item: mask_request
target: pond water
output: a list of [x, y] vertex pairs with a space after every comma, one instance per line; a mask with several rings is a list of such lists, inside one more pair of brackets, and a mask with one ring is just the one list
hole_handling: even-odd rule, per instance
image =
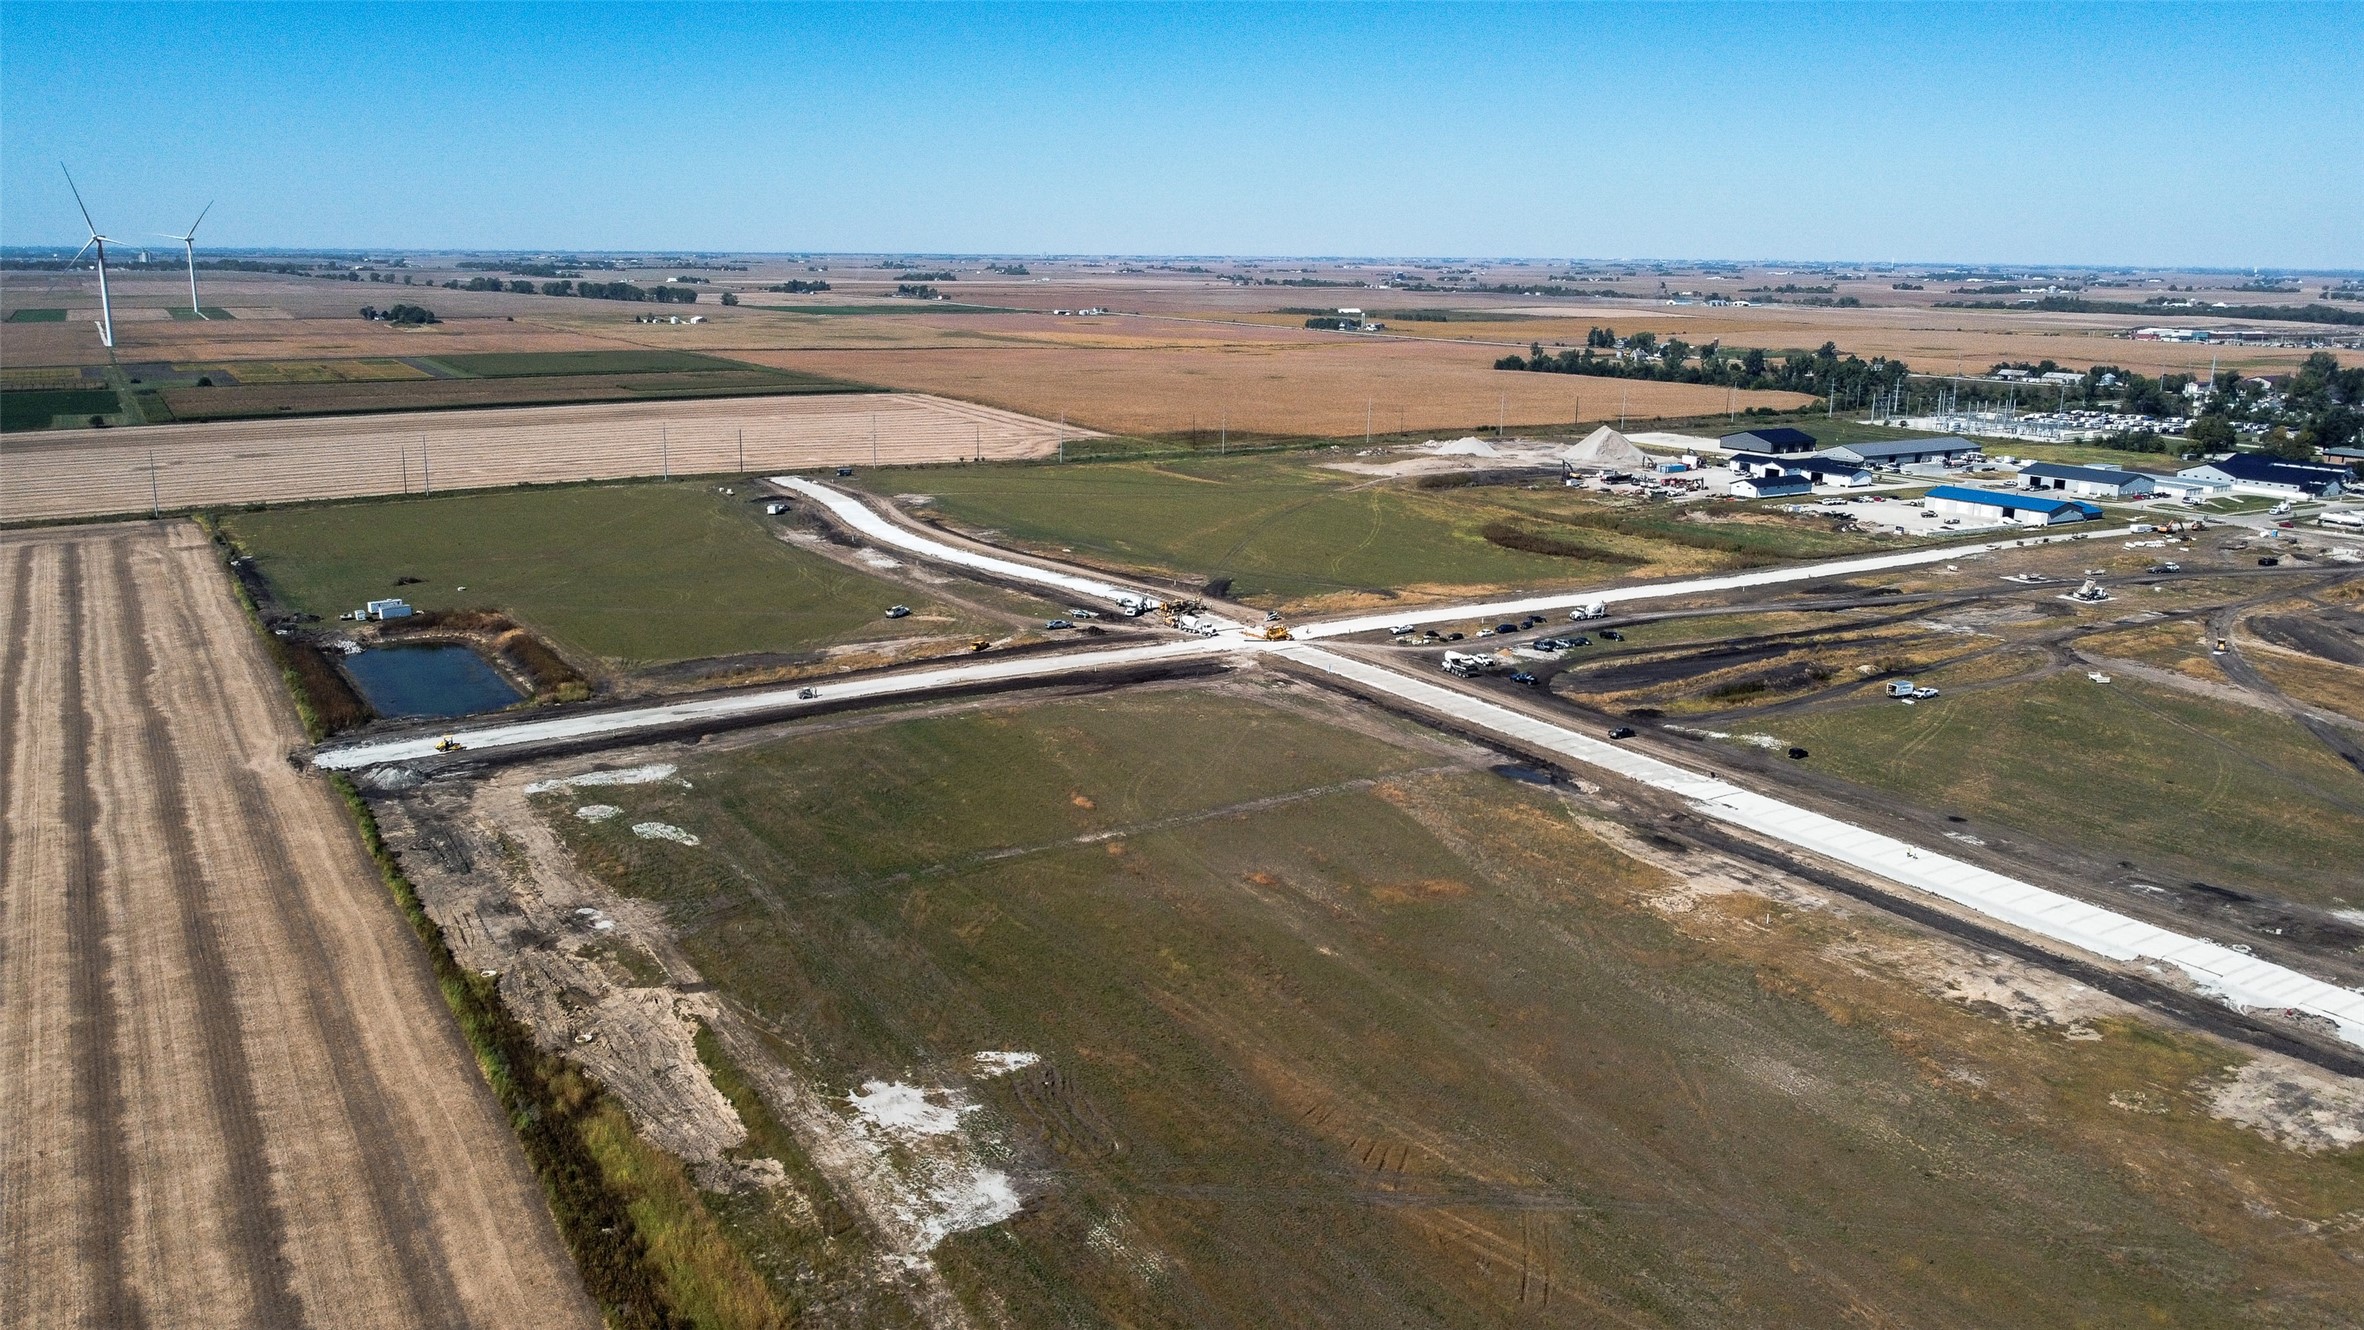
[[374, 711], [383, 717], [456, 716], [504, 708], [520, 700], [521, 694], [472, 648], [457, 643], [432, 643], [368, 649], [342, 659], [344, 667]]

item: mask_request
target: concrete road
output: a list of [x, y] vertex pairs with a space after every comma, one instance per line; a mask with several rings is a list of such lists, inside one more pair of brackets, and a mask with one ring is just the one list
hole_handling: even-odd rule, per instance
[[1450, 687], [1316, 647], [1281, 644], [1274, 654], [1451, 721], [1678, 795], [1688, 800], [1695, 811], [1943, 900], [2010, 927], [2122, 963], [2152, 963], [2173, 968], [2204, 992], [2243, 1009], [2292, 1009], [2333, 1022], [2345, 1042], [2364, 1048], [2364, 995], [2212, 942], [2195, 939], [1749, 790]]
[[[561, 713], [548, 718], [457, 727], [447, 732], [470, 752], [563, 745], [593, 738], [626, 742], [665, 731], [743, 724], [752, 719], [783, 719], [857, 700], [885, 703], [913, 695], [999, 683], [1015, 687], [1077, 675], [1222, 656], [1241, 644], [1193, 637], [1136, 646], [968, 661], [950, 666], [800, 683], [642, 707]], [[315, 766], [346, 771], [434, 757], [441, 734], [429, 734], [325, 747], [314, 753]], [[808, 688], [818, 695], [810, 700], [799, 695]]]

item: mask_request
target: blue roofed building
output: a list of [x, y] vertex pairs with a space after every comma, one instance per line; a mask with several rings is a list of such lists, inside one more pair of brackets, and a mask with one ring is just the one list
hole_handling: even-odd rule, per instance
[[2040, 526], [2100, 518], [2102, 510], [2092, 502], [1956, 485], [1944, 485], [1931, 489], [1924, 498], [1924, 506], [1931, 514], [1987, 523], [2012, 523]]
[[2255, 453], [2235, 453], [2230, 456], [2180, 470], [2179, 476], [2226, 483], [2233, 492], [2278, 497], [2303, 496], [2321, 498], [2339, 497], [2351, 475], [2344, 467], [2290, 463]]

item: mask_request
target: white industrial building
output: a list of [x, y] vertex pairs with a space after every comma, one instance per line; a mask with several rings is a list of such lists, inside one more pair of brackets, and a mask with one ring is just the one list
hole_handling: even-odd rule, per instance
[[2101, 509], [2089, 502], [1962, 486], [1947, 485], [1930, 489], [1923, 502], [1928, 513], [1990, 523], [2008, 522], [2040, 526], [2093, 519], [2101, 516]]
[[2031, 490], [2064, 493], [2076, 497], [2118, 500], [2146, 497], [2156, 490], [2156, 478], [2146, 474], [2113, 467], [2084, 466], [2039, 462], [2027, 465], [2018, 473], [2021, 486]]

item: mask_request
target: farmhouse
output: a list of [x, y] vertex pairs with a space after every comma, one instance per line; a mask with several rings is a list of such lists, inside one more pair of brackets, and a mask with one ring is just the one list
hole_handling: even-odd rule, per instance
[[1911, 463], [1960, 461], [1979, 451], [1980, 445], [1956, 435], [1936, 438], [1853, 443], [1821, 451], [1821, 457], [1860, 465], [1895, 468]]
[[2349, 474], [2345, 468], [2284, 462], [2253, 453], [2236, 453], [2226, 457], [2181, 470], [2178, 476], [2225, 483], [2236, 493], [2284, 497], [2299, 495], [2327, 498], [2340, 496]]
[[2084, 498], [2124, 499], [2145, 496], [2156, 491], [2155, 477], [2114, 467], [2082, 466], [2039, 462], [2028, 465], [2019, 472], [2019, 479], [2024, 487], [2033, 490], [2058, 491]]
[[2015, 522], [2027, 525], [2047, 525], [2099, 518], [2101, 510], [2092, 503], [1961, 486], [1937, 486], [1925, 496], [1925, 507], [1931, 514], [1993, 522]]
[[1732, 483], [1729, 491], [1734, 497], [1751, 499], [1810, 495], [1812, 491], [1812, 481], [1803, 475], [1770, 475], [1766, 476], [1736, 478]]
[[1749, 452], [1779, 455], [1803, 454], [1813, 451], [1817, 443], [1814, 436], [1794, 428], [1774, 427], [1730, 434], [1720, 437], [1719, 446], [1729, 452]]

